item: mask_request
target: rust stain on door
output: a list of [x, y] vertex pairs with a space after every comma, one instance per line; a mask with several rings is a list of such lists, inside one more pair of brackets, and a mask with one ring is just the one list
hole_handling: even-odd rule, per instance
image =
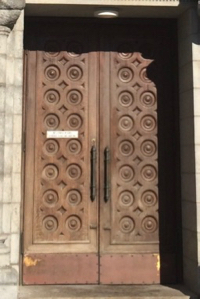
[[27, 267], [31, 267], [36, 266], [39, 261], [42, 261], [39, 259], [32, 259], [31, 257], [27, 256], [25, 256], [24, 259], [24, 265]]
[[156, 265], [157, 271], [157, 275], [160, 275], [160, 255], [158, 254], [153, 254], [155, 255], [153, 256], [157, 258]]
[[161, 255], [157, 254], [157, 264], [156, 265], [158, 273], [160, 270], [160, 256]]

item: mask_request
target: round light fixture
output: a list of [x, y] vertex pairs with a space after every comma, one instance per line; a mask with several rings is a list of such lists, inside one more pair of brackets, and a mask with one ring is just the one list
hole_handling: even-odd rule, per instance
[[100, 18], [114, 18], [118, 17], [119, 14], [118, 11], [109, 9], [102, 9], [98, 10], [94, 12], [94, 16]]

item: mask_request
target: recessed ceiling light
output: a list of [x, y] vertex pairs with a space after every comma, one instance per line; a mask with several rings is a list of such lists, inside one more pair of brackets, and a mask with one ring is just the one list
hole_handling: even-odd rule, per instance
[[114, 18], [118, 17], [119, 14], [118, 11], [115, 10], [101, 9], [102, 10], [98, 10], [94, 12], [95, 17], [104, 18]]

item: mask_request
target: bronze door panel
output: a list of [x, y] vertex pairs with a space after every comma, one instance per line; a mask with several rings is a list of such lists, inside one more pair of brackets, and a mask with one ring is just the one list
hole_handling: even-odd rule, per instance
[[[100, 78], [104, 83], [101, 103], [108, 105], [106, 99], [110, 97], [110, 104], [107, 110], [106, 121], [102, 119], [102, 132], [108, 132], [107, 136], [103, 142], [103, 146], [110, 150], [110, 196], [106, 202], [101, 201], [100, 256], [100, 272], [109, 275], [102, 275], [100, 279], [101, 283], [134, 283], [160, 283], [160, 270], [158, 266], [160, 257], [159, 252], [158, 186], [157, 145], [157, 92], [155, 84], [147, 77], [147, 69], [152, 61], [144, 58], [137, 52], [132, 52], [128, 43], [121, 45], [119, 35], [115, 49], [121, 49], [121, 52], [102, 53], [102, 66]], [[107, 71], [110, 76], [106, 83], [104, 78], [107, 66], [111, 67]], [[123, 259], [126, 266], [123, 272], [116, 267], [123, 264]], [[105, 119], [105, 106], [102, 104], [101, 116]], [[110, 272], [105, 271], [104, 267], [109, 264]], [[146, 270], [151, 266], [152, 275]], [[128, 272], [129, 279], [124, 275], [124, 271]]]
[[[97, 228], [98, 222], [97, 200], [90, 200], [90, 149], [98, 142], [97, 121], [97, 91], [95, 87], [98, 80], [98, 53], [88, 53], [87, 36], [83, 33], [75, 31], [69, 33], [64, 37], [39, 35], [38, 51], [27, 50], [27, 121], [26, 154], [25, 220], [24, 269], [24, 282], [37, 284], [50, 283], [98, 283], [98, 278], [98, 239]], [[74, 134], [78, 134], [78, 138], [66, 138], [46, 137], [49, 132], [60, 131], [60, 134], [70, 132]], [[60, 265], [65, 269], [58, 274]], [[43, 275], [34, 275], [42, 271]], [[87, 270], [90, 264], [90, 271]], [[69, 264], [72, 269], [68, 269]]]

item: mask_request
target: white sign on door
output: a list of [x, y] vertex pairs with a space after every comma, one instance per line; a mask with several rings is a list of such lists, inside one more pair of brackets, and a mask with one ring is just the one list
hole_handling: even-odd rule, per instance
[[46, 136], [48, 138], [78, 138], [78, 131], [47, 131]]

